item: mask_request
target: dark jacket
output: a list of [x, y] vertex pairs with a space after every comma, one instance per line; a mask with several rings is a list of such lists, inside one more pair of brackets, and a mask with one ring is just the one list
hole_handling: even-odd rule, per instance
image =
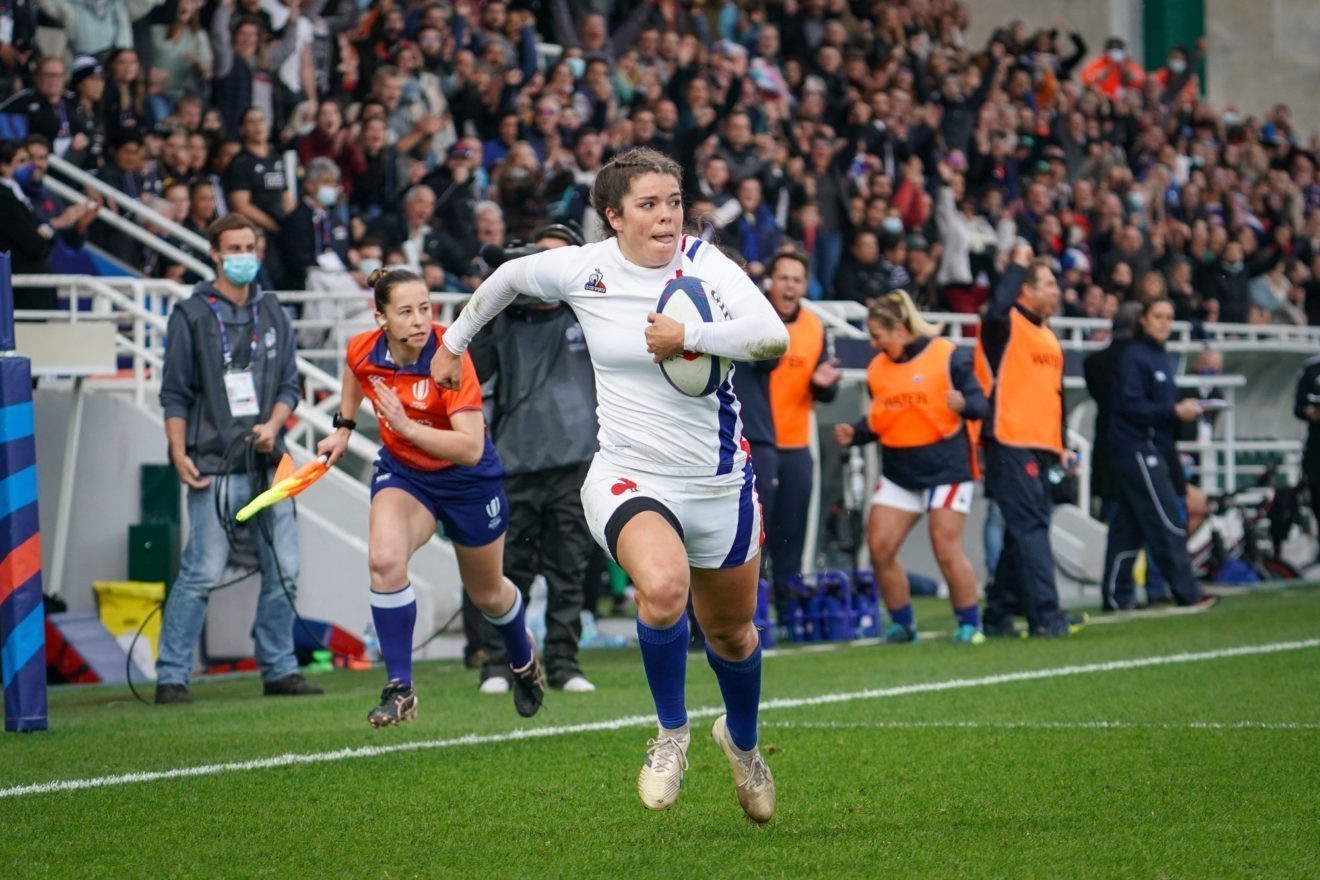
[[769, 395], [770, 374], [779, 364], [779, 357], [755, 362], [737, 362], [732, 373], [734, 390], [740, 404], [740, 414], [743, 424], [743, 436], [750, 444], [776, 445], [776, 435]]
[[1246, 323], [1250, 297], [1249, 293], [1250, 277], [1244, 270], [1232, 271], [1221, 261], [1214, 264], [1206, 270], [1203, 283], [1203, 299], [1216, 299], [1219, 303], [1218, 321], [1226, 323]]
[[279, 237], [283, 260], [279, 261], [285, 275], [280, 282], [283, 289], [294, 290], [304, 289], [307, 270], [319, 267], [318, 258], [323, 251], [330, 251], [338, 256], [345, 269], [349, 268], [350, 237], [346, 226], [336, 221], [333, 215], [303, 199], [293, 211], [282, 221]]
[[[1305, 362], [1299, 372], [1295, 396], [1294, 413], [1295, 417], [1306, 421], [1308, 434], [1305, 449], [1306, 461], [1311, 462], [1303, 469], [1308, 471], [1320, 463], [1320, 422], [1307, 420], [1305, 414], [1305, 408], [1309, 405], [1320, 405], [1320, 355], [1312, 357]], [[1309, 476], [1313, 482], [1320, 482], [1320, 472]], [[1320, 506], [1320, 499], [1312, 499], [1313, 507]]]
[[1091, 492], [1095, 497], [1108, 498], [1118, 497], [1118, 490], [1111, 473], [1108, 433], [1111, 419], [1113, 379], [1119, 356], [1130, 341], [1115, 339], [1105, 348], [1089, 355], [1082, 364], [1087, 391], [1096, 404], [1096, 412], [1090, 474]]
[[[0, 252], [10, 251], [12, 274], [47, 274], [51, 272], [50, 254], [54, 243], [54, 237], [47, 238], [39, 231], [45, 221], [35, 204], [31, 208], [20, 201], [7, 184], [0, 184]], [[14, 287], [14, 308], [52, 310], [59, 307], [57, 291], [53, 288]]]
[[[182, 418], [187, 422], [186, 451], [202, 474], [219, 474], [227, 448], [244, 433], [269, 418], [277, 401], [296, 407], [299, 399], [295, 341], [292, 326], [277, 299], [254, 288], [248, 303], [239, 308], [217, 291], [210, 282], [197, 285], [192, 296], [175, 306], [168, 323], [160, 396], [165, 418]], [[216, 312], [212, 309], [212, 296], [226, 327], [234, 369], [252, 368], [260, 412], [258, 416], [236, 418], [231, 415], [224, 380], [224, 358]], [[253, 353], [251, 321], [254, 305], [259, 328]], [[241, 456], [234, 464], [241, 470], [245, 467]], [[277, 458], [284, 450], [278, 445], [272, 456]], [[272, 462], [258, 462], [259, 467]]]
[[470, 263], [477, 256], [479, 245], [476, 233], [474, 180], [470, 177], [462, 183], [456, 182], [446, 168], [441, 168], [426, 177], [422, 182], [430, 187], [436, 195], [436, 207], [432, 223], [446, 261], [443, 265], [444, 270], [460, 277], [470, 272]]
[[590, 461], [597, 448], [596, 400], [593, 368], [580, 324], [572, 310], [564, 305], [552, 309], [520, 307], [516, 304], [500, 314], [476, 336], [469, 350], [482, 383], [495, 379], [490, 431], [506, 473], [516, 476]]
[[1112, 382], [1112, 413], [1107, 436], [1112, 460], [1118, 457], [1155, 452], [1168, 464], [1170, 474], [1179, 490], [1181, 468], [1177, 467], [1176, 438], [1178, 422], [1175, 410], [1179, 395], [1175, 382], [1175, 367], [1173, 359], [1160, 344], [1140, 334], [1118, 356]]

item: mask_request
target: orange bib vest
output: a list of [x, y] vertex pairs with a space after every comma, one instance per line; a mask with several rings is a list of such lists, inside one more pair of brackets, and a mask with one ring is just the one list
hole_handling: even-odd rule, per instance
[[1010, 331], [997, 375], [993, 376], [981, 342], [978, 338], [974, 360], [974, 370], [987, 396], [993, 395], [993, 437], [1001, 444], [1017, 447], [1063, 451], [1061, 393], [1064, 362], [1060, 342], [1050, 328], [1035, 323], [1015, 308], [1009, 314]]
[[950, 340], [939, 338], [931, 341], [917, 356], [906, 362], [896, 363], [883, 353], [874, 358], [868, 368], [867, 379], [872, 401], [867, 421], [884, 446], [899, 448], [926, 446], [955, 435], [962, 424], [961, 415], [948, 408], [946, 394], [954, 388], [950, 374], [950, 358], [956, 347]]
[[776, 432], [776, 446], [783, 448], [806, 448], [810, 441], [810, 419], [813, 403], [811, 377], [819, 364], [825, 343], [824, 326], [815, 314], [800, 308], [796, 319], [787, 325], [790, 339], [788, 349], [769, 377], [769, 399]]

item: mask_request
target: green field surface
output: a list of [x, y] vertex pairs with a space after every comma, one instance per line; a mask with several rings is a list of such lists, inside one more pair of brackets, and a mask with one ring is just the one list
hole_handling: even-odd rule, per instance
[[[135, 702], [124, 687], [63, 687], [50, 692], [50, 731], [0, 738], [0, 878], [618, 878], [1156, 878], [1320, 878], [1320, 589], [1295, 587], [1234, 594], [1206, 613], [1126, 613], [1096, 620], [1076, 637], [1056, 640], [996, 640], [973, 648], [932, 633], [915, 645], [851, 644], [777, 650], [765, 658], [761, 745], [778, 784], [778, 812], [765, 827], [751, 824], [737, 806], [727, 765], [708, 734], [720, 702], [714, 678], [701, 653], [689, 656], [689, 699], [694, 733], [682, 797], [667, 813], [648, 813], [636, 798], [635, 781], [653, 725], [651, 704], [635, 649], [584, 651], [583, 665], [599, 690], [588, 694], [550, 693], [535, 719], [518, 719], [508, 697], [478, 694], [475, 673], [449, 661], [417, 664], [420, 718], [396, 729], [373, 730], [365, 721], [384, 681], [382, 670], [324, 672], [325, 697], [264, 699], [254, 676], [232, 676], [195, 682], [193, 704], [158, 708]], [[948, 605], [927, 599], [917, 607], [923, 631], [950, 627]]]

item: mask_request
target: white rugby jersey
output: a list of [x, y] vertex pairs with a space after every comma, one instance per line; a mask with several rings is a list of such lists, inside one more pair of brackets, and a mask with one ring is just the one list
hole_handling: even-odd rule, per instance
[[562, 300], [571, 305], [582, 327], [596, 374], [600, 454], [609, 462], [644, 472], [701, 476], [728, 474], [740, 470], [746, 460], [738, 402], [732, 389], [732, 372], [712, 395], [696, 398], [683, 395], [668, 383], [646, 349], [647, 314], [655, 310], [664, 286], [679, 274], [701, 278], [712, 293], [713, 304], [724, 314], [724, 321], [685, 324], [685, 348], [737, 360], [776, 358], [786, 350], [789, 334], [770, 304], [746, 274], [717, 248], [693, 236], [681, 236], [675, 258], [662, 269], [647, 269], [626, 261], [613, 237], [587, 246], [557, 248], [502, 264], [481, 286], [443, 338], [446, 347], [461, 354], [478, 330], [521, 292], [545, 300]]

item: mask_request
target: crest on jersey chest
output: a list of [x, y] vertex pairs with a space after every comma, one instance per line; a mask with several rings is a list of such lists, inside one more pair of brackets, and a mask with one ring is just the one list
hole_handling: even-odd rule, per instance
[[584, 290], [600, 294], [606, 294], [606, 286], [603, 277], [602, 271], [598, 268], [594, 268], [584, 284]]

